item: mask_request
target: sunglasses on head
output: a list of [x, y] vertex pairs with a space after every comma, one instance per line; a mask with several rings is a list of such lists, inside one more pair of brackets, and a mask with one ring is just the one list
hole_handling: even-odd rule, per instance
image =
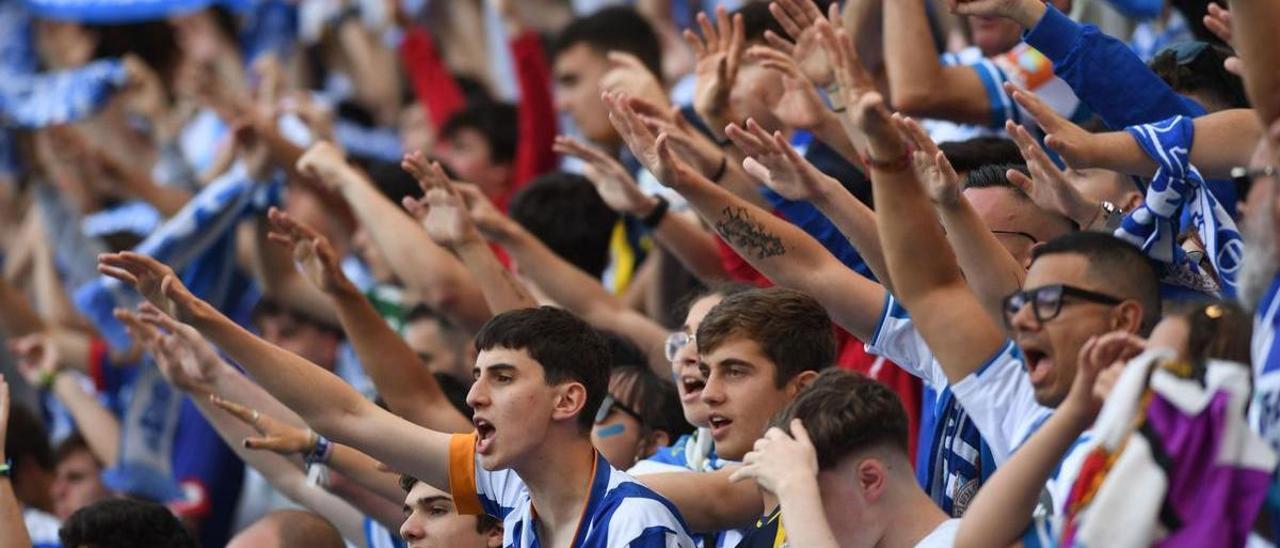
[[1030, 303], [1035, 319], [1040, 323], [1045, 323], [1057, 317], [1061, 311], [1063, 300], [1068, 297], [1090, 302], [1107, 305], [1115, 305], [1124, 301], [1115, 297], [1063, 284], [1054, 284], [1017, 292], [1012, 294], [1004, 299], [1002, 309], [1006, 326], [1012, 326], [1014, 317], [1025, 307]]

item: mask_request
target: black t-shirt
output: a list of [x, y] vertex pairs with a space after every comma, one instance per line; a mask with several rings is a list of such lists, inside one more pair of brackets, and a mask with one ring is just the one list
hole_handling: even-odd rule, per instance
[[758, 520], [754, 528], [750, 530], [738, 544], [738, 548], [774, 548], [786, 546], [786, 533], [781, 522], [780, 505]]

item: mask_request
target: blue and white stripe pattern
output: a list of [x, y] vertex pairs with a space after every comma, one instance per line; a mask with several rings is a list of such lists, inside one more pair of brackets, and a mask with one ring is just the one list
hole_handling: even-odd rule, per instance
[[1218, 290], [1222, 296], [1234, 296], [1236, 292], [1235, 278], [1243, 255], [1243, 241], [1234, 221], [1222, 205], [1206, 187], [1199, 171], [1190, 164], [1189, 153], [1194, 139], [1194, 125], [1190, 118], [1177, 116], [1160, 122], [1128, 127], [1127, 131], [1158, 166], [1149, 183], [1144, 204], [1125, 216], [1115, 235], [1139, 247], [1150, 257], [1167, 265], [1165, 279], [1181, 280], [1181, 285], [1193, 284], [1193, 289], [1202, 290], [1213, 287], [1213, 274], [1190, 260], [1178, 241], [1181, 214], [1184, 207], [1189, 214], [1191, 224], [1198, 232], [1205, 245], [1205, 251], [1216, 273]]
[[[611, 467], [603, 457], [597, 454], [595, 469], [582, 519], [572, 545], [581, 548], [693, 548], [684, 520], [672, 504], [625, 473]], [[486, 514], [502, 519], [504, 524], [504, 546], [508, 548], [535, 548], [540, 546], [530, 495], [523, 482], [513, 470], [486, 471], [477, 460], [475, 467], [476, 493]], [[454, 493], [455, 500], [465, 494]]]
[[107, 59], [93, 62], [74, 69], [36, 75], [23, 75], [0, 72], [0, 117], [5, 125], [26, 128], [38, 128], [75, 121], [96, 113], [116, 91], [126, 83], [127, 77], [123, 61]]
[[1280, 275], [1273, 282], [1259, 303], [1255, 314], [1251, 353], [1254, 374], [1253, 399], [1248, 412], [1248, 417], [1251, 428], [1270, 444], [1273, 449], [1280, 451], [1280, 347], [1276, 343], [1276, 336], [1280, 322]]

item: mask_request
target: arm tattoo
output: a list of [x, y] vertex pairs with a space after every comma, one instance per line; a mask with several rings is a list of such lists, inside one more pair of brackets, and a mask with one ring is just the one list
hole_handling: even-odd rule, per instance
[[764, 225], [753, 221], [746, 208], [728, 206], [722, 212], [722, 217], [715, 225], [716, 231], [730, 244], [741, 252], [752, 255], [759, 259], [763, 259], [785, 254], [787, 250], [782, 243], [781, 238], [767, 230]]

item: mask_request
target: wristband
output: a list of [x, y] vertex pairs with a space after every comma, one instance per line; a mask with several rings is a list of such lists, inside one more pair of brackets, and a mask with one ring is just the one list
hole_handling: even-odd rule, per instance
[[866, 168], [884, 173], [897, 173], [908, 169], [911, 165], [911, 151], [908, 147], [902, 155], [891, 160], [883, 161], [871, 158], [870, 155], [865, 153], [861, 155], [861, 161]]
[[669, 201], [660, 195], [653, 196], [657, 201], [655, 207], [646, 215], [640, 219], [640, 222], [649, 229], [656, 229], [669, 210]]
[[332, 455], [333, 449], [332, 443], [323, 436], [316, 434], [315, 444], [313, 450], [306, 456], [305, 460], [308, 465], [321, 464], [327, 464]]

